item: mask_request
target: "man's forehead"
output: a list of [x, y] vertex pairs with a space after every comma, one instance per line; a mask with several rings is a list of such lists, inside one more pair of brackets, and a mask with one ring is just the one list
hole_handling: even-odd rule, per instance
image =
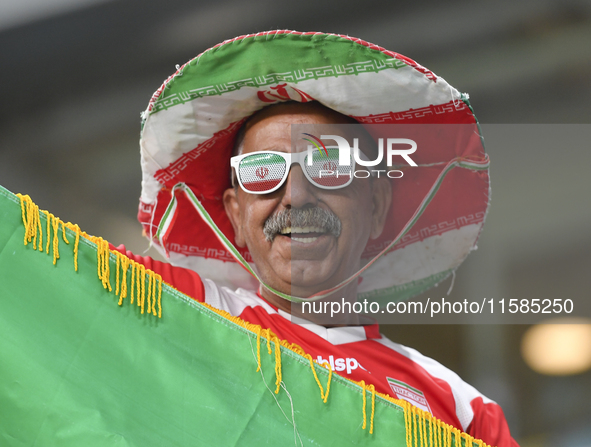
[[[310, 134], [318, 135], [325, 134], [345, 134], [342, 136], [362, 136], [357, 134], [361, 125], [354, 119], [328, 108], [317, 102], [303, 103], [289, 102], [266, 107], [251, 117], [244, 125], [242, 135], [244, 145], [243, 152], [248, 152], [264, 150], [288, 150], [291, 146], [292, 136], [292, 125], [296, 125], [298, 129]], [[298, 150], [304, 150], [307, 145], [306, 141], [297, 137], [293, 140]]]
[[251, 116], [245, 125], [247, 129], [258, 122], [276, 116], [278, 120], [285, 119], [289, 121], [296, 121], [292, 124], [298, 124], [299, 121], [308, 121], [329, 124], [354, 124], [358, 122], [352, 118], [327, 107], [316, 101], [302, 103], [291, 101], [265, 107]]

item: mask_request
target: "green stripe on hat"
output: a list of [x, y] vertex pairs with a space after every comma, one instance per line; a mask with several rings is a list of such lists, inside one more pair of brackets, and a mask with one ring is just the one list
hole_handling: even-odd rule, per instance
[[232, 41], [210, 49], [186, 64], [171, 80], [158, 98], [152, 109], [151, 113], [204, 96], [220, 95], [246, 87], [258, 87], [284, 82], [297, 83], [305, 80], [354, 75], [404, 67], [406, 63], [376, 49], [372, 49], [340, 36], [323, 34], [286, 34], [259, 35]]

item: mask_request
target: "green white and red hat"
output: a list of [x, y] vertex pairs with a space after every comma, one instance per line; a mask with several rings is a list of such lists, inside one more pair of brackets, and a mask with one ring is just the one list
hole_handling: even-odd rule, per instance
[[393, 202], [384, 232], [377, 240], [370, 240], [363, 255], [364, 268], [359, 273], [358, 297], [393, 300], [407, 299], [435, 285], [451, 274], [474, 247], [483, 225], [489, 202], [488, 158], [484, 151], [478, 125], [467, 98], [444, 80], [411, 59], [362, 40], [343, 35], [277, 30], [242, 36], [218, 44], [178, 68], [153, 95], [143, 117], [140, 145], [143, 176], [138, 218], [155, 247], [168, 257], [172, 264], [192, 269], [223, 286], [257, 289], [259, 284], [249, 250], [235, 247], [233, 230], [222, 203], [223, 191], [230, 187], [230, 157], [237, 132], [248, 117], [265, 106], [287, 101], [309, 102], [313, 100], [365, 124], [400, 124], [410, 129], [415, 124], [440, 125], [442, 129], [460, 125], [473, 126], [473, 131], [441, 139], [445, 143], [420, 145], [412, 158], [420, 167], [404, 171], [404, 182], [393, 180]]

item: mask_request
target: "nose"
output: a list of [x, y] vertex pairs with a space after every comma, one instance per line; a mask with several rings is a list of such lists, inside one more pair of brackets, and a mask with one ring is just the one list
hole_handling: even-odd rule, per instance
[[293, 165], [283, 186], [283, 196], [281, 202], [286, 208], [304, 208], [317, 205], [318, 200], [315, 194], [314, 187], [306, 178], [300, 166], [296, 165]]

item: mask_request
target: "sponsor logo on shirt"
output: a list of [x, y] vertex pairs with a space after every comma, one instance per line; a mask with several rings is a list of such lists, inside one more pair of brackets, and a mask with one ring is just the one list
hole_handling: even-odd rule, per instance
[[329, 363], [333, 371], [346, 371], [347, 374], [351, 374], [351, 372], [359, 367], [365, 370], [359, 363], [355, 358], [336, 358], [332, 355], [330, 355], [327, 361], [320, 356], [317, 356], [317, 362], [322, 365], [324, 363]]
[[395, 394], [398, 399], [404, 400], [423, 410], [428, 412], [432, 414], [428, 401], [425, 397], [423, 392], [403, 382], [387, 377], [387, 380], [393, 393]]

